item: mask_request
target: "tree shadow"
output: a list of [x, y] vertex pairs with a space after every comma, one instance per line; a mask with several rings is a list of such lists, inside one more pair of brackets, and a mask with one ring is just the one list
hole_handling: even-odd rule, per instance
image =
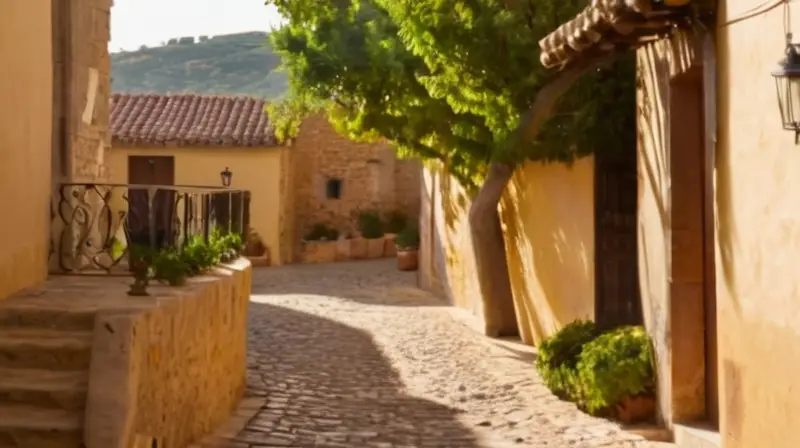
[[252, 293], [278, 295], [284, 294], [303, 295], [309, 300], [324, 298], [328, 300], [332, 298], [370, 305], [397, 306], [448, 306], [445, 301], [417, 287], [417, 273], [398, 271], [394, 258], [333, 263], [294, 265], [254, 269]]
[[467, 448], [481, 446], [476, 435], [458, 419], [459, 410], [408, 394], [399, 375], [367, 332], [319, 316], [260, 302], [255, 296], [250, 307], [250, 329], [248, 378], [250, 393], [266, 397], [265, 405], [239, 434], [235, 440], [260, 446], [329, 447], [402, 446]]

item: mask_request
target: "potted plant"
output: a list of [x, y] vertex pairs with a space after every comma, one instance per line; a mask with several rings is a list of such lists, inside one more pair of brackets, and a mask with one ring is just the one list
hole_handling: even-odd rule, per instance
[[373, 211], [363, 211], [359, 213], [359, 228], [362, 237], [367, 240], [367, 258], [379, 258], [383, 257], [384, 249], [384, 242], [383, 238], [384, 234], [382, 221], [378, 213]]
[[130, 286], [130, 290], [126, 293], [130, 296], [150, 296], [147, 290], [151, 273], [151, 265], [153, 257], [152, 252], [148, 247], [134, 244], [129, 248], [129, 258], [130, 270], [134, 277], [134, 281]]
[[319, 223], [314, 225], [308, 233], [304, 236], [303, 243], [302, 258], [305, 263], [317, 263], [332, 262], [336, 260], [337, 252], [337, 242], [339, 235], [339, 231], [323, 223]]
[[384, 228], [385, 232], [384, 239], [384, 257], [392, 257], [396, 256], [396, 249], [394, 240], [398, 233], [399, 233], [408, 226], [408, 216], [404, 213], [400, 211], [391, 211], [386, 214], [384, 221]]
[[270, 266], [270, 255], [267, 247], [258, 233], [252, 228], [252, 227], [249, 228], [244, 246], [243, 253], [251, 262], [253, 266]]
[[170, 249], [161, 251], [155, 256], [152, 264], [153, 270], [153, 275], [155, 279], [163, 282], [167, 282], [170, 286], [184, 286], [191, 270], [190, 266], [177, 251]]
[[417, 271], [418, 264], [419, 233], [415, 227], [408, 227], [396, 235], [394, 242], [396, 247], [397, 265], [398, 269], [402, 271]]

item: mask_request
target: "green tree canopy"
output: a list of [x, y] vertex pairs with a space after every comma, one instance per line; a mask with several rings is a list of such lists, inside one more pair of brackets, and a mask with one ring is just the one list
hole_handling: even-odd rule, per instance
[[570, 162], [580, 156], [626, 144], [635, 138], [632, 62], [626, 59], [611, 71], [598, 72], [595, 60], [563, 70], [546, 70], [539, 61], [538, 41], [587, 5], [587, 0], [269, 0], [289, 22], [272, 34], [273, 46], [281, 54], [290, 79], [290, 99], [271, 108], [281, 134], [292, 134], [304, 113], [326, 107], [338, 131], [357, 139], [385, 138], [395, 144], [400, 153], [445, 161], [448, 170], [466, 186], [479, 189], [471, 207], [469, 218], [488, 333], [499, 334], [511, 323], [491, 323], [494, 315], [514, 313], [497, 207], [501, 195], [516, 166], [525, 160]]

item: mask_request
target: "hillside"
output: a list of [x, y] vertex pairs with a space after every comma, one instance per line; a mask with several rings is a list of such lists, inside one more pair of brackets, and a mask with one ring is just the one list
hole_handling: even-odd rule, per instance
[[241, 94], [272, 99], [280, 97], [288, 90], [285, 73], [275, 70], [280, 62], [280, 57], [272, 52], [266, 33], [252, 32], [211, 37], [172, 39], [163, 46], [111, 54], [112, 74], [112, 88], [113, 92], [136, 93], [151, 93], [184, 92], [226, 94]]

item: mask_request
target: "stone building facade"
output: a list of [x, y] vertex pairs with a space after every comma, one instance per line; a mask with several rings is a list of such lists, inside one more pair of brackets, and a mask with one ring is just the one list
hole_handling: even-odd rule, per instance
[[398, 211], [404, 213], [413, 221], [418, 217], [420, 204], [420, 183], [421, 163], [416, 160], [398, 159], [393, 148], [385, 142], [373, 143], [355, 142], [337, 133], [324, 115], [314, 115], [304, 121], [297, 136], [291, 144], [291, 164], [288, 175], [287, 203], [292, 204], [294, 221], [291, 226], [295, 241], [299, 242], [307, 231], [316, 224], [324, 224], [337, 229], [342, 235], [357, 231], [357, 215], [360, 210], [373, 210], [383, 213]]

